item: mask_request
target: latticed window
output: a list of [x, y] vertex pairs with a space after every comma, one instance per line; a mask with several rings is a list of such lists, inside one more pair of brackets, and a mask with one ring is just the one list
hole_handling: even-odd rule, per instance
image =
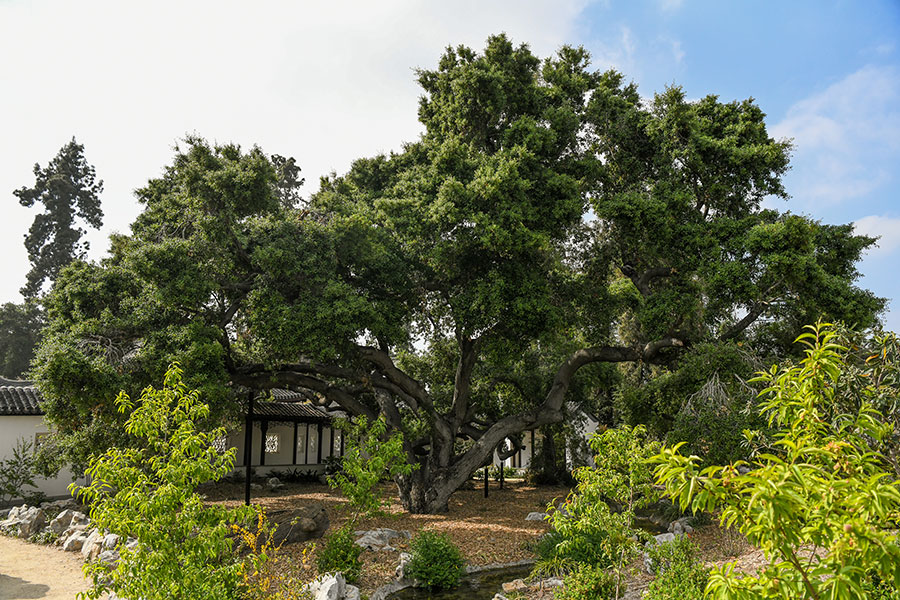
[[224, 453], [227, 449], [227, 439], [224, 435], [213, 440], [212, 443], [213, 448], [220, 454]]
[[270, 433], [266, 435], [265, 442], [265, 453], [277, 453], [279, 450], [279, 434], [275, 433]]

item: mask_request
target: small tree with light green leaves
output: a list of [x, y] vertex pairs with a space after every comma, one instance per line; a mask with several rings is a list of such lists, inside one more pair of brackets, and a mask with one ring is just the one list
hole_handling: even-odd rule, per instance
[[206, 506], [195, 490], [200, 484], [221, 478], [233, 469], [234, 449], [219, 454], [211, 441], [225, 434], [224, 428], [204, 433], [196, 425], [208, 417], [209, 407], [201, 402], [198, 391], [189, 391], [182, 382], [182, 371], [176, 363], [168, 369], [162, 389], [146, 388], [136, 404], [123, 392], [116, 398], [117, 410], [130, 415], [125, 426], [126, 432], [138, 442], [129, 448], [113, 448], [93, 459], [87, 472], [91, 479], [90, 486], [79, 488], [72, 486], [73, 493], [89, 504], [93, 525], [102, 531], [118, 534], [121, 540], [136, 538], [137, 544], [130, 546], [121, 542], [116, 548], [120, 555], [117, 568], [100, 561], [87, 563], [83, 571], [93, 582], [93, 589], [78, 595], [82, 599], [98, 599], [111, 590], [123, 598], [150, 600], [233, 600], [242, 577], [241, 565], [232, 552], [231, 525], [248, 521], [255, 514], [251, 506], [232, 509], [221, 506]]
[[[891, 476], [882, 455], [874, 451], [892, 432], [892, 426], [868, 402], [876, 391], [864, 376], [858, 386], [841, 385], [847, 349], [837, 343], [834, 327], [820, 323], [797, 339], [807, 346], [806, 356], [797, 366], [774, 367], [756, 378], [767, 386], [761, 393], [761, 411], [778, 431], [771, 451], [757, 455], [752, 462], [700, 468], [698, 458], [681, 456], [678, 446], [664, 449], [655, 459], [657, 477], [672, 498], [695, 510], [720, 511], [722, 524], [739, 528], [751, 543], [763, 550], [769, 563], [754, 575], [738, 574], [731, 564], [712, 570], [706, 595], [723, 599], [869, 599], [873, 580], [900, 587], [900, 548], [897, 530], [900, 519], [900, 482]], [[853, 413], [834, 415], [834, 406], [857, 406]], [[851, 403], [837, 394], [854, 394]]]

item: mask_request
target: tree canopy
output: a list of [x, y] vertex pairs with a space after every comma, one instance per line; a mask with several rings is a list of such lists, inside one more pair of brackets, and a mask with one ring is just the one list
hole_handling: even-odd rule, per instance
[[404, 505], [416, 513], [443, 510], [450, 494], [509, 439], [515, 448], [526, 430], [563, 421], [567, 402], [611, 390], [622, 379], [614, 364], [631, 363], [666, 371], [701, 345], [746, 343], [770, 352], [788, 352], [801, 326], [821, 316], [866, 327], [875, 324], [885, 301], [855, 286], [857, 260], [874, 239], [853, 234], [852, 225], [824, 225], [810, 218], [761, 207], [764, 198], [788, 196], [780, 179], [788, 167], [790, 144], [768, 137], [763, 113], [752, 100], [723, 103], [713, 96], [690, 102], [676, 86], [647, 100], [616, 71], [592, 72], [585, 49], [566, 47], [544, 61], [502, 35], [490, 38], [482, 54], [465, 47], [448, 48], [435, 70], [419, 70], [421, 137], [397, 153], [357, 160], [346, 174], [324, 179], [319, 193], [295, 207], [298, 172], [261, 152], [189, 138], [164, 173], [136, 193], [144, 208], [128, 235], [113, 238], [111, 257], [98, 263], [77, 262], [62, 272], [48, 301], [50, 323], [35, 369], [48, 402], [48, 414], [74, 449], [101, 446], [116, 415], [112, 401], [119, 389], [138, 391], [177, 359], [220, 414], [234, 409], [237, 388], [289, 388], [371, 420], [383, 414], [390, 430], [403, 430], [406, 458], [420, 468], [396, 478]]

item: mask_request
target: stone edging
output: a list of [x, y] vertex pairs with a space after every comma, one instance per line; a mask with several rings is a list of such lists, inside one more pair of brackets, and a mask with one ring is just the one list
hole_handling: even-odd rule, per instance
[[[528, 566], [535, 564], [535, 559], [526, 559], [508, 563], [496, 563], [480, 566], [466, 566], [466, 575], [478, 574], [489, 571]], [[385, 600], [389, 595], [413, 586], [413, 582], [405, 581], [394, 581], [376, 589], [370, 597], [370, 600]]]

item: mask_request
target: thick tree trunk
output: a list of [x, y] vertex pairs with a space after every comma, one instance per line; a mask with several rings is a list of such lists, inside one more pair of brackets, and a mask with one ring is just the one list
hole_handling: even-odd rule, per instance
[[448, 512], [448, 504], [449, 498], [458, 486], [452, 485], [441, 477], [428, 477], [428, 469], [420, 469], [407, 476], [397, 476], [396, 483], [398, 488], [401, 504], [406, 511], [412, 514], [432, 514]]

